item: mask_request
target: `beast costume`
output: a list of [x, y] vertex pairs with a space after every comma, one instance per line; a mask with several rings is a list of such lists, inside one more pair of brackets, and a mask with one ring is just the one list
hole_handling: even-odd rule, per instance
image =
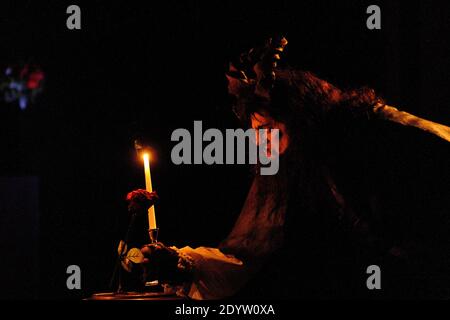
[[[196, 299], [211, 299], [228, 297], [267, 298], [346, 298], [365, 297], [394, 298], [421, 297], [450, 297], [450, 149], [450, 128], [412, 115], [389, 106], [370, 89], [343, 91], [310, 73], [290, 68], [278, 68], [277, 63], [287, 43], [286, 38], [272, 38], [263, 47], [251, 50], [232, 63], [228, 74], [229, 92], [235, 98], [234, 112], [246, 125], [252, 113], [262, 111], [287, 125], [290, 138], [288, 150], [281, 155], [279, 173], [273, 176], [256, 175], [240, 215], [231, 233], [217, 248], [182, 248], [177, 251], [193, 261], [193, 278], [180, 289], [178, 293]], [[381, 290], [368, 290], [366, 269], [373, 264], [381, 268]]]

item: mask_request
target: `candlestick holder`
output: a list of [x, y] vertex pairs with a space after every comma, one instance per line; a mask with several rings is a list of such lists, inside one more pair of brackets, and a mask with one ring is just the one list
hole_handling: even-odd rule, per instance
[[[144, 278], [146, 290], [152, 292], [163, 292], [164, 290], [159, 281], [156, 279], [149, 281], [147, 280], [148, 276], [147, 272], [145, 272], [143, 278]], [[151, 244], [155, 244], [158, 242], [158, 238], [159, 228], [155, 228], [153, 229], [148, 229], [150, 241]]]
[[158, 236], [159, 228], [155, 228], [153, 229], [149, 229], [148, 231], [149, 233], [150, 243], [154, 244], [158, 242]]

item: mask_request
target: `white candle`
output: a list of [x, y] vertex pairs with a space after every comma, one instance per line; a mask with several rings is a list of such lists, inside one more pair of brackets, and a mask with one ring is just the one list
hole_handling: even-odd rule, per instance
[[[143, 155], [144, 161], [145, 181], [146, 189], [148, 192], [152, 192], [152, 184], [150, 170], [150, 164], [149, 155], [150, 154], [146, 153]], [[157, 228], [155, 215], [155, 209], [153, 205], [148, 209], [148, 212], [149, 229], [155, 229]]]

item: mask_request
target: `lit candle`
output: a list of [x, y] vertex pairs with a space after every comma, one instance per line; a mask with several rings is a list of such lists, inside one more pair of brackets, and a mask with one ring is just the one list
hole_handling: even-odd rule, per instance
[[[150, 170], [150, 164], [149, 155], [150, 154], [146, 153], [143, 155], [144, 161], [145, 181], [146, 189], [148, 192], [152, 192], [152, 186]], [[155, 210], [153, 204], [148, 210], [149, 229], [155, 229], [157, 228], [155, 214]]]

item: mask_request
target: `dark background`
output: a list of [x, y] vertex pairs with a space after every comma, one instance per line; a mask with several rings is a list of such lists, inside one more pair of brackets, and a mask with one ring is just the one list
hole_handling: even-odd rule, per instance
[[[0, 8], [0, 65], [31, 60], [41, 65], [46, 73], [45, 91], [36, 104], [23, 111], [16, 106], [0, 104], [1, 250], [9, 253], [0, 260], [3, 282], [0, 298], [73, 298], [86, 297], [93, 292], [106, 290], [113, 267], [118, 241], [123, 234], [127, 216], [125, 198], [127, 192], [144, 186], [143, 168], [133, 148], [133, 140], [139, 137], [157, 151], [157, 161], [152, 164], [153, 185], [161, 197], [156, 213], [162, 241], [169, 245], [213, 246], [226, 236], [236, 219], [250, 183], [251, 174], [246, 166], [174, 166], [170, 159], [172, 131], [177, 128], [193, 129], [193, 120], [203, 120], [203, 127], [232, 128], [238, 125], [229, 109], [224, 73], [231, 58], [257, 44], [274, 32], [284, 32], [289, 41], [286, 57], [290, 64], [308, 70], [344, 89], [366, 85], [376, 89], [390, 104], [437, 122], [450, 124], [450, 92], [447, 87], [450, 67], [447, 36], [450, 32], [450, 8], [438, 2], [356, 1], [276, 1], [270, 3], [235, 1], [220, 2], [204, 1], [122, 2], [101, 1], [78, 2], [82, 13], [82, 30], [66, 29], [66, 9], [72, 2], [2, 1]], [[66, 267], [72, 264], [80, 265], [82, 272], [82, 291], [69, 291], [66, 287]], [[366, 8], [371, 4], [379, 4], [382, 15], [382, 30], [366, 29]]]

